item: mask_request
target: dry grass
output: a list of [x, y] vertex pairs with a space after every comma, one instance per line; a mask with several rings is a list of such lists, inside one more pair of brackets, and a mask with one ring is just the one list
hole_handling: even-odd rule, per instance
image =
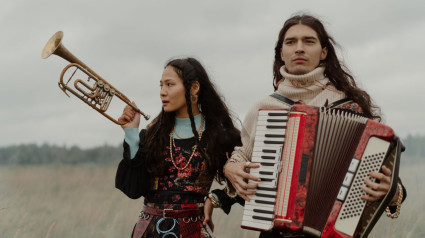
[[[84, 165], [82, 166], [32, 166], [4, 167], [0, 168], [0, 238], [19, 237], [35, 238], [46, 237], [52, 238], [57, 237], [129, 237], [131, 231], [142, 205], [142, 200], [132, 200], [128, 198], [114, 187], [115, 166]], [[425, 233], [425, 224], [422, 213], [425, 207], [423, 182], [425, 177], [424, 173], [425, 165], [412, 167], [403, 167], [401, 175], [409, 193], [408, 199], [403, 205], [401, 217], [395, 221], [383, 216], [370, 237], [423, 237]], [[236, 204], [232, 209], [231, 215], [227, 216], [220, 210], [216, 209], [213, 219], [216, 226], [215, 233], [216, 237], [258, 237], [258, 233], [239, 228], [242, 208]]]

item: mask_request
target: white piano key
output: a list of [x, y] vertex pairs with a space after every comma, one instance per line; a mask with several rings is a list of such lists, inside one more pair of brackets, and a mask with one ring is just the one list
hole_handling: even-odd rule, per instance
[[253, 151], [252, 156], [271, 156], [280, 157], [281, 155], [281, 146], [277, 146], [275, 149], [261, 148], [260, 148], [257, 150]]
[[276, 181], [277, 177], [277, 174], [270, 174], [258, 173], [260, 172], [264, 172], [262, 171], [254, 171], [256, 172], [250, 171], [250, 174], [256, 177], [263, 178], [271, 179], [275, 179]]
[[254, 228], [262, 230], [271, 230], [273, 226], [273, 222], [268, 223], [270, 224], [259, 223], [255, 223], [257, 222], [243, 220], [241, 226], [251, 227]]
[[275, 205], [274, 204], [264, 203], [259, 202], [252, 199], [248, 202], [249, 201], [245, 201], [245, 204], [248, 205], [256, 206], [259, 210], [260, 208], [261, 207], [274, 209]]
[[265, 143], [262, 141], [255, 141], [255, 142], [254, 146], [259, 147], [263, 149], [264, 148], [278, 147], [282, 147], [284, 143], [285, 142], [273, 143]]
[[262, 130], [256, 131], [256, 135], [258, 136], [262, 135], [260, 136], [275, 137], [281, 137], [279, 138], [285, 137], [285, 130], [283, 129], [279, 129], [281, 130]]
[[261, 166], [258, 168], [250, 168], [250, 173], [254, 173], [263, 175], [276, 176], [277, 178], [278, 174], [278, 171], [270, 170], [265, 169], [267, 168], [262, 168]]
[[253, 191], [257, 193], [272, 195], [276, 197], [277, 193], [277, 191], [272, 191], [262, 190], [252, 189], [248, 189], [248, 191]]
[[[245, 210], [243, 215], [246, 216], [260, 216], [266, 218], [272, 219], [274, 218], [274, 214], [272, 213], [273, 214], [259, 212], [252, 210]], [[258, 210], [262, 210], [260, 209], [255, 209]]]
[[[271, 153], [281, 153], [283, 144], [281, 145], [268, 145], [264, 147], [260, 148], [261, 147], [254, 147], [253, 150], [253, 154], [254, 152], [270, 154]], [[265, 150], [270, 152], [264, 152]], [[272, 150], [275, 152], [271, 152]]]
[[245, 204], [244, 209], [244, 210], [248, 210], [253, 211], [255, 209], [259, 209], [271, 212], [274, 212], [274, 207], [264, 207], [260, 208], [256, 205], [249, 204]]
[[258, 168], [250, 168], [250, 171], [259, 171], [270, 172], [277, 173], [278, 171], [277, 172], [277, 167], [275, 166], [261, 166], [260, 163], [256, 163], [260, 165], [260, 167]]
[[274, 141], [279, 142], [283, 144], [283, 143], [285, 140], [285, 138], [278, 138], [270, 137], [260, 136], [256, 136], [255, 139], [255, 141]]
[[[257, 127], [260, 126], [266, 126], [267, 129], [267, 126], [282, 126], [286, 127], [287, 123], [288, 122], [280, 121], [271, 121], [261, 120], [263, 121], [258, 121], [257, 123]], [[278, 128], [281, 129], [285, 129], [283, 128]]]
[[267, 127], [267, 125], [257, 125], [256, 127], [256, 131], [260, 134], [265, 134], [267, 132], [271, 132], [282, 133], [282, 131], [285, 135], [286, 129], [286, 125], [281, 125], [278, 127]]
[[281, 159], [281, 157], [279, 156], [274, 156], [266, 155], [260, 156], [256, 155], [252, 157], [251, 162], [271, 162], [276, 163], [280, 161]]
[[277, 180], [273, 182], [266, 182], [264, 181], [258, 182], [250, 180], [249, 179], [248, 184], [256, 184], [258, 189], [258, 187], [263, 187], [271, 189], [271, 188], [275, 189], [277, 185]]
[[288, 116], [286, 115], [260, 115], [256, 118], [259, 120], [272, 119], [282, 119], [287, 120], [288, 118]]
[[[249, 195], [249, 197], [252, 201], [252, 199], [255, 200], [259, 200], [269, 202], [273, 202], [274, 205], [276, 198], [274, 197], [265, 197], [258, 195], [262, 193], [258, 192], [256, 193], [258, 194], [253, 195]], [[267, 196], [269, 196], [268, 194]]]

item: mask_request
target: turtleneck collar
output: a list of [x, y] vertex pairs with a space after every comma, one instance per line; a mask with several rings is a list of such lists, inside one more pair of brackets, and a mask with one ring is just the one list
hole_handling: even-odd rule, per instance
[[283, 65], [280, 71], [284, 79], [279, 85], [276, 92], [294, 101], [303, 103], [309, 105], [319, 106], [323, 106], [327, 100], [332, 101], [332, 102], [344, 98], [344, 93], [338, 91], [329, 83], [329, 79], [324, 75], [325, 67], [319, 67], [308, 73], [303, 75], [297, 75], [289, 74]]
[[[189, 116], [188, 118], [180, 118], [176, 117], [175, 120], [175, 130], [180, 137], [185, 137], [185, 138], [189, 137], [193, 137], [193, 134], [190, 120]], [[201, 119], [202, 117], [200, 112], [198, 115], [194, 116], [194, 119], [196, 128], [200, 128], [199, 127], [201, 123]], [[174, 136], [175, 138], [179, 138], [175, 135]]]
[[325, 69], [325, 67], [318, 67], [312, 71], [306, 74], [300, 75], [294, 75], [287, 72], [285, 66], [280, 67], [280, 72], [284, 79], [284, 83], [285, 81], [288, 83], [292, 84], [293, 87], [300, 88], [304, 88], [312, 86], [315, 82], [316, 81], [322, 81], [322, 79], [325, 79], [324, 73]]

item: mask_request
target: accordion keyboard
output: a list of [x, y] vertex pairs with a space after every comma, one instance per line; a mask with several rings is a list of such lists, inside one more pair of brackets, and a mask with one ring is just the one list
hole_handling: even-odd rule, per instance
[[260, 110], [259, 113], [257, 125], [253, 152], [251, 161], [260, 164], [260, 168], [252, 168], [249, 173], [255, 176], [261, 178], [260, 182], [249, 181], [249, 184], [258, 183], [255, 195], [249, 195], [250, 201], [245, 203], [244, 209], [244, 213], [241, 226], [252, 229], [265, 230], [270, 230], [273, 226], [274, 211], [277, 189], [277, 182], [283, 145], [284, 141], [286, 126], [288, 118], [288, 110]]

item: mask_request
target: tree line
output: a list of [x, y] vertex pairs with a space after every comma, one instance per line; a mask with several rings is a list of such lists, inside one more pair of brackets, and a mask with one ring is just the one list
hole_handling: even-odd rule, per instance
[[[117, 162], [122, 159], [123, 148], [121, 144], [116, 146], [106, 145], [96, 147], [87, 149], [82, 149], [77, 146], [68, 147], [44, 144], [42, 145], [28, 144], [9, 146], [0, 148], [0, 165], [49, 164], [53, 163], [64, 164], [97, 163], [110, 163]], [[406, 149], [402, 156], [403, 163], [413, 163], [425, 161], [425, 135], [409, 135], [401, 141], [405, 145]]]
[[122, 145], [113, 146], [109, 145], [105, 145], [87, 149], [81, 149], [80, 147], [76, 146], [69, 147], [44, 144], [40, 146], [35, 144], [24, 144], [20, 145], [17, 145], [0, 148], [0, 165], [21, 165], [50, 164], [54, 163], [61, 164], [76, 164], [92, 162], [93, 163], [107, 163], [116, 162], [122, 159], [122, 151], [123, 153]]

